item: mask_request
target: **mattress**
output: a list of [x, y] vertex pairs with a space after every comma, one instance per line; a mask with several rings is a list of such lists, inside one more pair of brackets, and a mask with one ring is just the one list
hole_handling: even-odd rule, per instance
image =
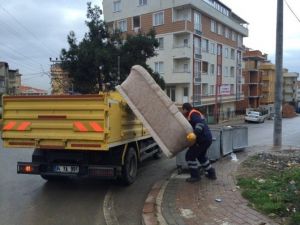
[[152, 77], [143, 67], [136, 65], [131, 68], [131, 72], [124, 82], [116, 87], [116, 88], [127, 102], [129, 106], [144, 125], [147, 128], [154, 139], [160, 147], [165, 155], [170, 158], [182, 151], [192, 144], [187, 138], [187, 135], [193, 132], [193, 130], [190, 124], [176, 106], [154, 80]]

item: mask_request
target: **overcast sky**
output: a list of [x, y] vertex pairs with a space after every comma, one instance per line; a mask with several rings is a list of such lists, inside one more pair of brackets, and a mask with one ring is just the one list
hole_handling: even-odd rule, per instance
[[[53, 59], [58, 58], [62, 48], [68, 48], [67, 40], [67, 36], [72, 29], [80, 41], [87, 30], [84, 22], [86, 19], [87, 0], [8, 0], [0, 0], [0, 61], [6, 61], [9, 65], [10, 69], [18, 69], [22, 75], [22, 84], [44, 89], [50, 91], [50, 81], [49, 74], [51, 62], [49, 60], [50, 56]], [[244, 39], [244, 43], [247, 47], [260, 50], [264, 53], [268, 54], [273, 63], [275, 62], [276, 32], [276, 0], [221, 0], [237, 14], [249, 23], [249, 37]], [[284, 3], [284, 57], [283, 66], [293, 72], [300, 72], [300, 23]], [[300, 0], [286, 0], [298, 18], [300, 18]], [[102, 0], [91, 0], [92, 4], [96, 4], [102, 6]]]

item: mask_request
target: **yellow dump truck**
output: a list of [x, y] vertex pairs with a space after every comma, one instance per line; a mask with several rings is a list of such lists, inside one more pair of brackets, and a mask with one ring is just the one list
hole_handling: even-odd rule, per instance
[[118, 179], [127, 184], [133, 183], [136, 178], [138, 164], [149, 157], [159, 158], [160, 154], [160, 149], [143, 125], [135, 116], [125, 101], [118, 92], [108, 92], [97, 95], [21, 96], [3, 96], [3, 120], [2, 137], [5, 148], [35, 148], [32, 157], [32, 162], [17, 162], [17, 172], [24, 174], [37, 174], [47, 180], [53, 180], [62, 179], [70, 176], [112, 178]]

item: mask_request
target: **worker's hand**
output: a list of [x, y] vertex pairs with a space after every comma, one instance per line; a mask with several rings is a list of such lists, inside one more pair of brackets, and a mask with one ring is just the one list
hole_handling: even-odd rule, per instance
[[194, 132], [190, 132], [187, 136], [188, 143], [189, 142], [190, 142], [192, 146], [196, 141], [196, 136]]

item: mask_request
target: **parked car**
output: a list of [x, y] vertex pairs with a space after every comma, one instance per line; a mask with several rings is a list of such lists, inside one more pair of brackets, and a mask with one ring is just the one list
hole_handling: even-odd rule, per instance
[[261, 112], [255, 111], [249, 111], [245, 116], [244, 120], [246, 121], [244, 122], [254, 122], [263, 123], [265, 120], [267, 115], [263, 115]]

